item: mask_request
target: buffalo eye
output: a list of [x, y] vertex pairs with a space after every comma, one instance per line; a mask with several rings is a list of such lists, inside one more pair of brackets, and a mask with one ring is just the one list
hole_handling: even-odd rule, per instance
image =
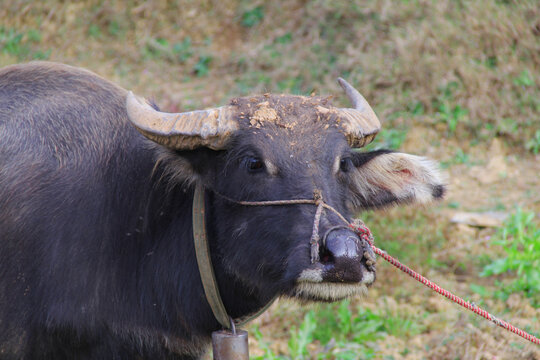
[[346, 172], [350, 171], [353, 167], [352, 159], [349, 157], [345, 157], [340, 160], [340, 169], [342, 172]]
[[247, 157], [245, 160], [245, 165], [248, 171], [248, 172], [253, 173], [259, 172], [263, 170], [264, 168], [264, 164], [263, 162], [260, 158], [256, 157]]

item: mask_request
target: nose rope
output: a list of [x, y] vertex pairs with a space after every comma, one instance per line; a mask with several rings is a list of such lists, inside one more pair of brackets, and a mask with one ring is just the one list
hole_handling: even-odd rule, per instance
[[[338, 211], [334, 208], [323, 201], [322, 200], [322, 194], [320, 200], [314, 199], [301, 199], [283, 200], [261, 201], [236, 201], [220, 194], [215, 193], [231, 202], [241, 205], [248, 206], [276, 206], [283, 205], [306, 204], [317, 205], [322, 204], [322, 207], [335, 213], [344, 223], [349, 224], [349, 221]], [[315, 193], [318, 191], [316, 189]]]
[[248, 206], [276, 206], [283, 205], [306, 204], [317, 205], [313, 223], [312, 235], [310, 239], [310, 258], [312, 264], [318, 262], [320, 259], [319, 251], [320, 245], [319, 224], [323, 208], [334, 212], [346, 225], [351, 224], [340, 212], [331, 206], [324, 202], [321, 190], [315, 189], [313, 199], [298, 199], [284, 200], [262, 201], [236, 201], [216, 192], [220, 196], [231, 202], [241, 205]]
[[318, 190], [314, 190], [314, 200], [317, 207], [316, 212], [314, 218], [312, 234], [310, 241], [310, 256], [312, 264], [319, 261], [320, 257], [319, 252], [319, 244], [320, 240], [319, 231], [319, 225], [324, 203], [322, 197], [322, 193]]
[[[306, 199], [280, 200], [274, 201], [236, 201], [216, 192], [216, 194], [234, 203], [246, 206], [267, 206], [280, 205], [303, 204], [312, 204], [318, 206], [315, 215], [312, 235], [310, 243], [311, 245], [311, 262], [319, 261], [319, 223], [323, 208], [332, 211], [356, 233], [360, 239], [368, 243], [374, 253], [380, 256], [394, 266], [429, 288], [459, 305], [493, 322], [498, 326], [519, 336], [535, 344], [540, 345], [540, 339], [531, 334], [514, 326], [507, 322], [496, 317], [473, 303], [466, 301], [447, 290], [442, 288], [400, 262], [388, 254], [374, 245], [374, 238], [368, 227], [359, 219], [354, 219], [350, 222], [334, 208], [324, 202], [322, 198], [322, 193], [318, 190], [314, 190], [314, 200]], [[372, 266], [376, 260], [374, 255], [367, 251], [363, 253], [368, 266]], [[253, 318], [261, 314], [268, 307], [264, 307], [262, 311], [258, 312]]]
[[[192, 217], [193, 235], [196, 258], [202, 285], [208, 303], [217, 321], [226, 329], [234, 329], [234, 323], [240, 325], [257, 317], [265, 311], [274, 302], [275, 298], [271, 300], [262, 308], [254, 314], [248, 316], [241, 319], [237, 322], [231, 318], [226, 310], [222, 300], [212, 264], [205, 223], [205, 211], [204, 188], [203, 184], [197, 184], [194, 193], [192, 209]], [[248, 206], [267, 206], [280, 205], [309, 204], [317, 206], [314, 222], [311, 241], [311, 262], [319, 261], [319, 224], [323, 208], [334, 212], [344, 223], [349, 224], [346, 218], [335, 209], [323, 201], [322, 194], [319, 190], [314, 190], [314, 199], [300, 199], [269, 201], [237, 201], [215, 191], [214, 193], [230, 202], [241, 205]]]

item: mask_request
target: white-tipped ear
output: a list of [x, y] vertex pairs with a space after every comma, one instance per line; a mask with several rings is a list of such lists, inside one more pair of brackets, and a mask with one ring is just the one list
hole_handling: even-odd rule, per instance
[[356, 163], [361, 164], [351, 172], [351, 184], [352, 190], [355, 195], [352, 205], [355, 209], [363, 209], [379, 207], [402, 203], [414, 203], [425, 204], [444, 197], [446, 183], [445, 178], [440, 171], [437, 163], [426, 158], [402, 153], [381, 153], [373, 157], [367, 154], [357, 154], [357, 157], [368, 156], [370, 160], [364, 161], [360, 160]]

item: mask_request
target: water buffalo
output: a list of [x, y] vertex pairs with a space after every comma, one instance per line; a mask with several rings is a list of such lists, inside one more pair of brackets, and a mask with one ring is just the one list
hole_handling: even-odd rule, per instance
[[366, 261], [365, 244], [345, 226], [337, 213], [323, 209], [319, 225], [321, 244], [314, 262], [311, 242], [316, 206], [308, 204], [276, 206], [245, 206], [237, 201], [313, 199], [314, 192], [348, 220], [357, 211], [403, 203], [426, 203], [443, 196], [444, 185], [435, 163], [424, 158], [390, 151], [353, 152], [372, 140], [380, 127], [379, 121], [365, 99], [345, 81], [340, 81], [354, 108], [335, 108], [328, 98], [269, 94], [233, 99], [228, 105], [208, 110], [171, 114], [88, 71], [60, 64], [37, 62], [0, 69], [0, 359], [195, 359], [205, 352], [212, 331], [221, 328], [204, 295], [193, 246], [192, 207], [195, 186], [204, 185], [205, 219], [212, 262], [226, 312], [236, 320], [256, 312], [278, 295], [309, 301], [333, 301], [365, 292], [375, 278], [374, 266]]

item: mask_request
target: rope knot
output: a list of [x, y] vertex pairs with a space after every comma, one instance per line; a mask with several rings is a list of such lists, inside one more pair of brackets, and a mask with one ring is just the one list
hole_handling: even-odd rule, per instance
[[323, 198], [321, 190], [315, 189], [313, 194], [314, 196], [315, 205], [319, 206], [322, 202], [323, 204]]

